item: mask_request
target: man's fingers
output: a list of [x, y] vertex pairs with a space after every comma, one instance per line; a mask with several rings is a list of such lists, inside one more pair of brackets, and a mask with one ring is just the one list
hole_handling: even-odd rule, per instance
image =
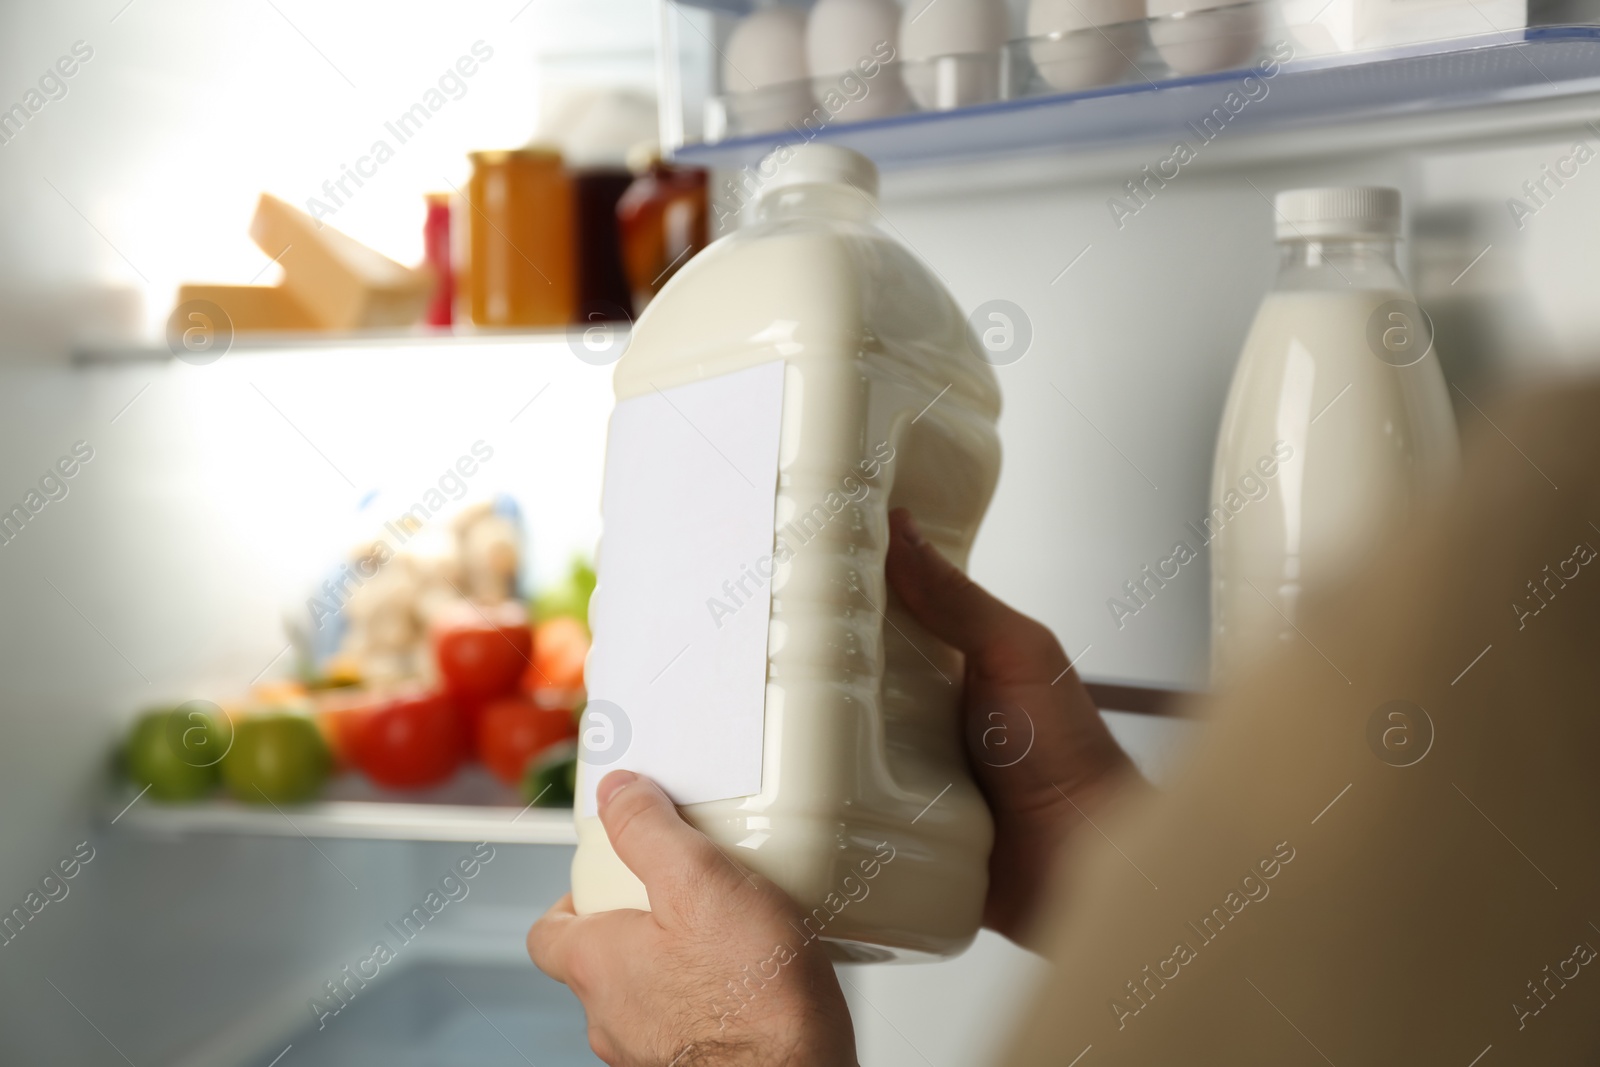
[[738, 895], [750, 886], [750, 876], [700, 832], [685, 822], [665, 793], [652, 780], [628, 771], [613, 771], [601, 781], [598, 791], [600, 817], [617, 856], [645, 884], [652, 911], [668, 924], [681, 920], [692, 906], [701, 902], [726, 907], [726, 897]]
[[622, 971], [625, 975], [637, 951], [645, 951], [652, 932], [660, 932], [650, 913], [632, 910], [621, 910], [585, 916], [575, 915], [570, 892], [556, 903], [533, 925], [527, 936], [527, 950], [535, 965], [548, 976], [567, 985], [583, 999], [604, 990]]
[[570, 971], [568, 959], [572, 943], [571, 935], [578, 918], [574, 912], [571, 894], [567, 893], [559, 900], [532, 926], [527, 936], [527, 948], [530, 958], [540, 970], [557, 981], [569, 984]]
[[1005, 673], [1017, 666], [1058, 670], [1066, 668], [1065, 656], [1046, 626], [1014, 610], [984, 590], [925, 540], [908, 510], [898, 508], [890, 513], [891, 538], [886, 566], [887, 578], [912, 615], [933, 635], [967, 655], [982, 674]]

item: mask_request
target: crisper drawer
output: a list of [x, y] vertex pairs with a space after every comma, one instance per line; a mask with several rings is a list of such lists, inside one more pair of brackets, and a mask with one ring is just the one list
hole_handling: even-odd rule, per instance
[[284, 1047], [260, 1050], [249, 1062], [266, 1063], [279, 1054], [278, 1067], [475, 1067], [587, 1067], [601, 1063], [589, 1049], [583, 1012], [571, 993], [527, 964], [424, 961], [405, 968], [365, 990], [319, 1030], [313, 1020]]

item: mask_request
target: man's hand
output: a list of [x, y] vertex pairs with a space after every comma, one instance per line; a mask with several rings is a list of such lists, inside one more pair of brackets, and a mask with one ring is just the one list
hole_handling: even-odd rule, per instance
[[627, 771], [613, 771], [599, 785], [600, 816], [616, 853], [646, 886], [651, 912], [624, 910], [577, 917], [568, 894], [530, 929], [527, 949], [538, 968], [571, 988], [586, 1009], [591, 1047], [611, 1067], [779, 1067], [849, 1067], [856, 1063], [853, 1031], [844, 998], [828, 958], [800, 934], [799, 911], [778, 887], [736, 865], [704, 835], [687, 824], [655, 783]]
[[1111, 735], [1051, 630], [1010, 608], [982, 589], [925, 541], [908, 511], [891, 512], [891, 541], [887, 562], [888, 581], [914, 617], [932, 634], [965, 654], [964, 722], [973, 771], [993, 813], [996, 835], [989, 865], [990, 885], [984, 916], [985, 925], [1021, 944], [1026, 942], [1062, 842], [1101, 806], [1105, 797], [1137, 774]]

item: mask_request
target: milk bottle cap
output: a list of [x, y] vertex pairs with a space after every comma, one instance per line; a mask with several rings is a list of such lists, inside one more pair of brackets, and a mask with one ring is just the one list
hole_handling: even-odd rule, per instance
[[1392, 239], [1400, 234], [1400, 192], [1388, 187], [1362, 186], [1297, 189], [1279, 192], [1275, 199], [1277, 240], [1341, 238], [1354, 239], [1364, 238]]
[[763, 196], [784, 188], [806, 184], [842, 184], [852, 186], [871, 197], [876, 197], [878, 190], [878, 171], [872, 161], [860, 153], [835, 145], [807, 143], [802, 145], [779, 148], [765, 158], [758, 168], [763, 175], [772, 174], [766, 181]]

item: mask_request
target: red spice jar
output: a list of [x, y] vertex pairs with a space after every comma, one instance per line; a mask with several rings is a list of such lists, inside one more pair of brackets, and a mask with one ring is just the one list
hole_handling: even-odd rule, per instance
[[433, 192], [425, 195], [427, 211], [424, 227], [425, 261], [432, 269], [437, 280], [435, 289], [425, 314], [424, 321], [428, 326], [447, 327], [452, 325], [456, 290], [451, 229], [451, 193]]

